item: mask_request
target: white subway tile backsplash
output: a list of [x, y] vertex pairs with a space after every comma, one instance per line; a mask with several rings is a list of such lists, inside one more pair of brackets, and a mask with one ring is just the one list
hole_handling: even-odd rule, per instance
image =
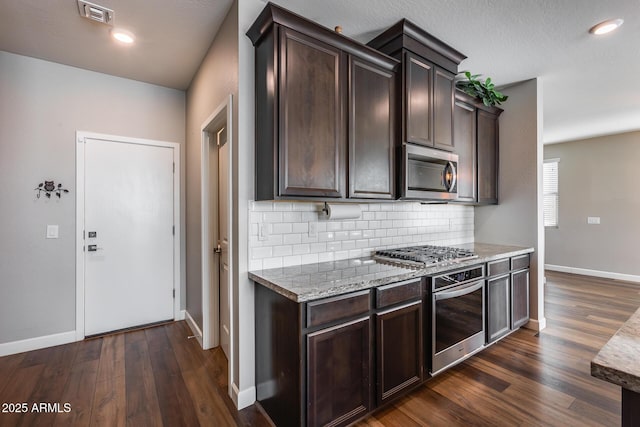
[[[249, 207], [249, 269], [255, 270], [344, 259], [371, 255], [376, 249], [423, 244], [447, 245], [473, 242], [474, 228], [474, 207], [458, 205], [422, 205], [416, 202], [401, 202], [361, 204], [362, 213], [359, 219], [341, 221], [327, 220], [321, 212], [323, 204], [315, 202], [250, 202]], [[267, 240], [258, 240], [259, 224], [263, 224], [268, 234]], [[317, 236], [309, 237], [309, 223], [315, 224]]]
[[300, 234], [285, 234], [283, 237], [283, 243], [286, 244], [291, 245], [300, 244], [301, 242], [302, 235]]
[[265, 269], [278, 268], [282, 268], [283, 266], [283, 258], [281, 257], [274, 257], [270, 258], [267, 258], [263, 260], [263, 268]]
[[254, 259], [258, 259], [272, 257], [272, 249], [271, 245], [266, 247], [257, 247], [251, 248], [251, 253], [252, 251], [251, 258]]
[[274, 257], [279, 256], [288, 256], [292, 254], [292, 246], [288, 245], [284, 245], [280, 246], [277, 246], [273, 247], [273, 255]]
[[334, 233], [333, 232], [335, 240], [347, 240], [349, 237], [349, 231], [338, 231]]
[[292, 233], [292, 224], [290, 223], [276, 223], [274, 224], [273, 225], [273, 234], [285, 234]]
[[272, 223], [279, 223], [283, 221], [283, 213], [281, 212], [267, 212], [263, 214], [263, 219], [265, 222]]
[[310, 245], [308, 244], [296, 244], [298, 245], [293, 245], [293, 254], [296, 255], [306, 254], [310, 253]]
[[302, 264], [301, 257], [300, 255], [295, 255], [293, 256], [284, 257], [283, 260], [283, 266], [285, 267], [294, 266]]
[[308, 233], [309, 227], [309, 223], [307, 222], [297, 222], [292, 224], [292, 232], [295, 233]]
[[284, 212], [283, 215], [283, 222], [291, 223], [295, 222], [299, 222], [302, 221], [302, 213], [300, 212]]

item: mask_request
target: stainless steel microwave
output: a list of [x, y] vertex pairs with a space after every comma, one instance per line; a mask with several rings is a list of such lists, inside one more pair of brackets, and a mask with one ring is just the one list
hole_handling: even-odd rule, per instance
[[400, 191], [402, 199], [447, 201], [457, 199], [457, 174], [458, 158], [457, 154], [406, 143], [402, 146], [402, 179]]

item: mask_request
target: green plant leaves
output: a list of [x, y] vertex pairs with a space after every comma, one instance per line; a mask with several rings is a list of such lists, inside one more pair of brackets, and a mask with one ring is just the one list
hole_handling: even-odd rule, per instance
[[500, 105], [508, 99], [508, 96], [506, 96], [500, 92], [495, 90], [495, 85], [489, 76], [484, 82], [478, 78], [482, 75], [480, 74], [472, 75], [469, 71], [460, 72], [465, 76], [467, 80], [460, 80], [456, 82], [456, 87], [471, 96], [479, 98], [482, 100], [484, 105], [489, 106], [493, 106]]

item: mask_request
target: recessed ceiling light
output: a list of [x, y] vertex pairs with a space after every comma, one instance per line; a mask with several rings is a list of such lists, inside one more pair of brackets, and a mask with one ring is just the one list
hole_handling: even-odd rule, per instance
[[623, 19], [613, 19], [604, 21], [592, 27], [589, 32], [595, 35], [602, 35], [610, 32], [620, 27], [624, 23]]
[[111, 34], [113, 38], [120, 42], [128, 45], [133, 43], [135, 39], [133, 33], [130, 32], [122, 29], [116, 28], [115, 28], [111, 30]]

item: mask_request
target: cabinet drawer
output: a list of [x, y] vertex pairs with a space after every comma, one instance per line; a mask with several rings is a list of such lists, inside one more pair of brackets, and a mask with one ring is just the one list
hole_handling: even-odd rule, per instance
[[511, 270], [518, 270], [526, 268], [528, 268], [530, 264], [530, 258], [528, 253], [524, 255], [513, 257], [511, 259]]
[[401, 282], [383, 286], [376, 288], [376, 308], [381, 308], [405, 301], [409, 301], [419, 299], [422, 295], [422, 281], [419, 279], [417, 280]]
[[500, 260], [489, 262], [487, 266], [488, 268], [488, 277], [500, 275], [506, 273], [510, 271], [510, 265], [508, 257], [507, 259]]
[[370, 290], [362, 291], [333, 297], [307, 303], [307, 315], [306, 324], [308, 328], [328, 323], [368, 312], [370, 308]]

